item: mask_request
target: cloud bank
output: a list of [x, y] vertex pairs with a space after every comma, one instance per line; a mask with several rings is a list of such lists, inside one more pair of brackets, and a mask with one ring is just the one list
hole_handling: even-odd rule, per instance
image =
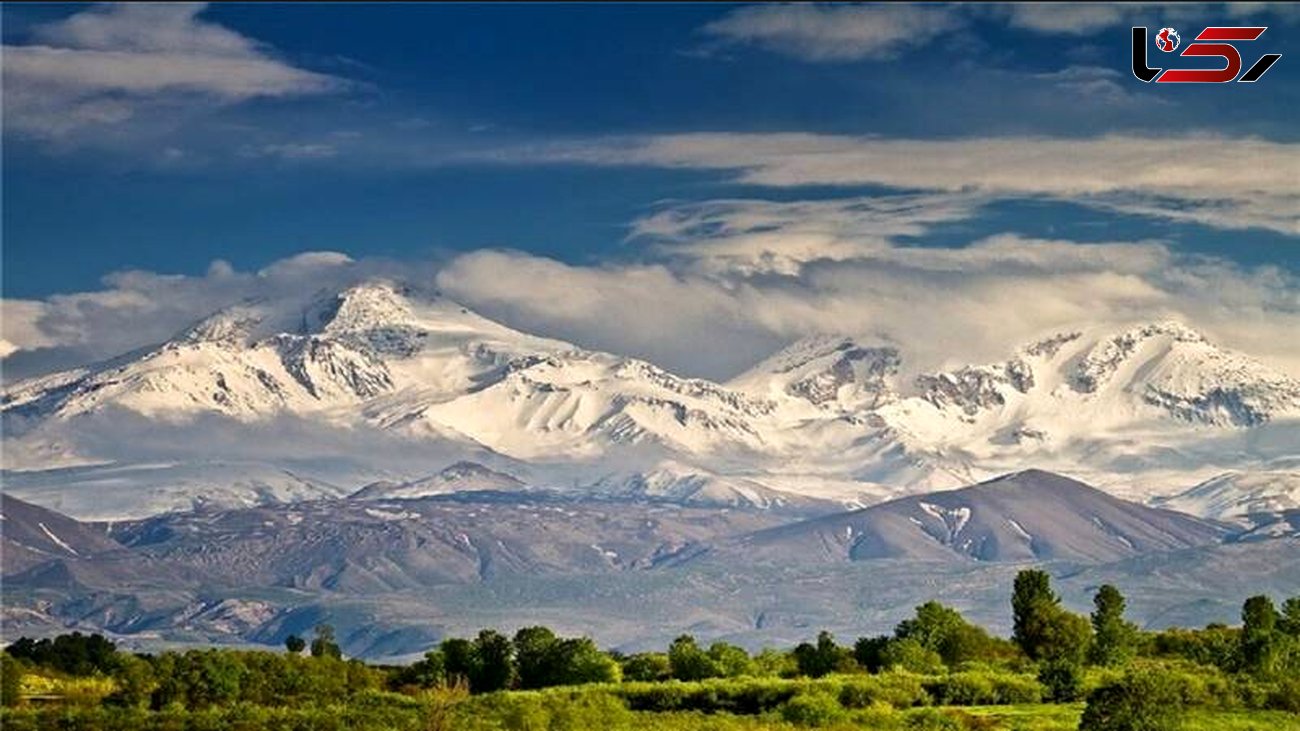
[[518, 329], [572, 341], [589, 348], [642, 357], [683, 374], [724, 380], [787, 343], [812, 334], [844, 334], [901, 347], [913, 371], [1002, 359], [1015, 347], [1055, 331], [1173, 318], [1203, 330], [1213, 339], [1300, 374], [1300, 282], [1294, 274], [1270, 266], [1246, 268], [1218, 258], [1181, 254], [1162, 241], [1119, 241], [1095, 243], [1029, 238], [1012, 232], [977, 238], [952, 249], [913, 240], [934, 225], [975, 216], [985, 199], [975, 192], [949, 194], [905, 194], [815, 201], [721, 200], [662, 207], [632, 224], [630, 238], [640, 256], [632, 261], [577, 264], [510, 250], [477, 250], [440, 262], [356, 261], [337, 253], [304, 253], [256, 272], [240, 272], [219, 261], [204, 275], [191, 277], [129, 271], [106, 278], [103, 290], [4, 304], [0, 319], [9, 356], [4, 362], [9, 378], [105, 357], [167, 338], [220, 307], [251, 297], [302, 297], [377, 275], [435, 287], [462, 303]]
[[275, 56], [272, 50], [236, 32], [200, 18], [204, 4], [128, 3], [96, 6], [65, 19], [36, 28], [29, 43], [4, 46], [5, 123], [15, 131], [37, 138], [59, 139], [86, 128], [118, 124], [135, 118], [141, 110], [197, 103], [229, 104], [259, 97], [284, 97], [328, 93], [348, 88], [345, 80], [293, 66]]

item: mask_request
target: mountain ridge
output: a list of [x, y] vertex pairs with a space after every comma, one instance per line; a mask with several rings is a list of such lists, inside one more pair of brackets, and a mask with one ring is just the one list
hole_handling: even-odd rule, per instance
[[[161, 344], [99, 364], [6, 385], [0, 400], [9, 465], [29, 471], [93, 462], [129, 465], [142, 460], [128, 439], [117, 437], [120, 415], [204, 442], [210, 424], [231, 423], [220, 459], [238, 463], [255, 444], [241, 443], [238, 430], [291, 418], [330, 435], [328, 440], [307, 441], [302, 450], [334, 456], [351, 433], [386, 447], [345, 453], [354, 464], [345, 474], [300, 472], [306, 480], [356, 490], [374, 481], [416, 481], [459, 459], [527, 465], [522, 481], [535, 488], [597, 491], [663, 483], [659, 465], [674, 464], [674, 473], [706, 475], [726, 505], [748, 494], [756, 505], [808, 498], [859, 505], [906, 493], [956, 487], [1032, 464], [1080, 475], [1099, 485], [1145, 497], [1171, 494], [1200, 481], [1206, 472], [1249, 471], [1298, 454], [1290, 433], [1300, 434], [1300, 380], [1218, 347], [1188, 326], [1168, 320], [1120, 328], [1082, 328], [1047, 336], [1016, 350], [1005, 360], [903, 377], [905, 356], [891, 345], [822, 334], [795, 342], [726, 383], [683, 377], [647, 362], [524, 333], [475, 313], [436, 292], [386, 280], [371, 280], [302, 302], [265, 300], [226, 307]], [[137, 503], [105, 510], [105, 515], [138, 516], [154, 509], [143, 494]], [[221, 502], [219, 478], [190, 499]], [[267, 500], [295, 499], [302, 492], [267, 491]], [[164, 454], [160, 460], [193, 464], [194, 455]], [[22, 486], [34, 477], [14, 477], [19, 494], [38, 497]]]

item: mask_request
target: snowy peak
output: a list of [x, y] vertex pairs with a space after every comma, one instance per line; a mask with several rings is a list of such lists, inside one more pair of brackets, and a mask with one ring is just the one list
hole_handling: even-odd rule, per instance
[[319, 301], [308, 309], [304, 316], [304, 323], [309, 332], [316, 332], [324, 334], [362, 333], [381, 328], [410, 325], [415, 320], [409, 297], [412, 293], [411, 289], [388, 281], [378, 280], [353, 286], [341, 292]]
[[814, 336], [797, 341], [729, 382], [730, 387], [762, 397], [793, 397], [820, 407], [852, 411], [871, 410], [897, 398], [893, 383], [902, 361], [897, 348], [885, 346], [864, 346], [845, 336]]
[[[1070, 332], [1052, 336], [1022, 348], [1008, 361], [919, 376], [916, 382], [920, 400], [930, 405], [943, 419], [973, 425], [991, 434], [1002, 433], [1016, 421], [1033, 422], [1026, 427], [1029, 432], [1095, 431], [1099, 428], [1162, 419], [1233, 428], [1259, 426], [1277, 417], [1300, 415], [1300, 381], [1271, 369], [1246, 356], [1222, 349], [1194, 330], [1174, 321], [1135, 326], [1118, 333]], [[925, 410], [905, 405], [898, 410], [914, 414]], [[912, 423], [919, 431], [926, 431], [925, 423]]]
[[1300, 510], [1300, 473], [1290, 472], [1265, 471], [1261, 472], [1230, 472], [1216, 476], [1174, 496], [1155, 500], [1157, 505], [1213, 519], [1242, 522], [1262, 522], [1291, 511]]
[[503, 492], [523, 490], [526, 484], [512, 475], [491, 469], [481, 464], [468, 461], [461, 461], [450, 465], [433, 475], [417, 480], [402, 483], [380, 482], [369, 484], [351, 495], [352, 499], [372, 500], [377, 499], [413, 499], [458, 492], [473, 492], [492, 491]]

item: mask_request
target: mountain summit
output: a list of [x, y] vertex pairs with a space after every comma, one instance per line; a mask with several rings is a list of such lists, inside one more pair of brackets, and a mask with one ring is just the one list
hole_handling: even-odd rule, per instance
[[[457, 459], [504, 466], [532, 487], [618, 494], [666, 484], [662, 465], [671, 465], [673, 487], [653, 492], [770, 506], [817, 498], [862, 505], [902, 492], [955, 487], [1032, 464], [1085, 477], [1105, 488], [1123, 482], [1136, 494], [1177, 492], [1214, 473], [1258, 469], [1294, 455], [1300, 420], [1300, 380], [1226, 349], [1176, 322], [1145, 323], [1117, 330], [1089, 328], [1050, 335], [1015, 351], [1006, 360], [905, 377], [905, 355], [890, 345], [837, 336], [814, 336], [797, 341], [725, 384], [679, 376], [645, 361], [527, 334], [484, 317], [438, 293], [388, 280], [373, 280], [301, 301], [273, 300], [240, 303], [215, 313], [166, 342], [104, 362], [5, 386], [1, 399], [8, 467], [7, 488], [30, 496], [51, 494], [50, 468], [75, 466], [92, 471], [158, 465], [156, 484], [165, 484], [167, 470], [183, 468], [190, 491], [140, 494], [138, 504], [108, 504], [95, 517], [121, 517], [220, 501], [228, 469], [208, 480], [196, 479], [195, 462], [258, 463], [256, 474], [291, 471], [297, 483], [331, 484], [330, 495], [375, 483], [413, 486]], [[145, 455], [125, 425], [159, 425], [179, 446], [171, 450], [155, 439]], [[294, 434], [293, 450], [266, 444], [266, 433]], [[269, 481], [259, 493], [266, 500], [296, 499]], [[287, 466], [278, 455], [293, 451], [296, 462]], [[112, 482], [103, 472], [92, 483]]]

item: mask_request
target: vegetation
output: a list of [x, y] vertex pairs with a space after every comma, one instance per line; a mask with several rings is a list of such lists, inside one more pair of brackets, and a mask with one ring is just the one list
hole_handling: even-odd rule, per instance
[[1015, 629], [1012, 641], [992, 636], [949, 607], [929, 601], [887, 635], [859, 638], [850, 648], [826, 632], [788, 651], [767, 650], [755, 655], [723, 641], [703, 647], [690, 634], [676, 638], [665, 651], [623, 655], [602, 651], [588, 638], [564, 638], [544, 627], [524, 627], [510, 636], [486, 629], [473, 638], [448, 638], [411, 665], [386, 668], [344, 658], [331, 626], [319, 625], [311, 638], [285, 637], [285, 652], [203, 649], [145, 654], [124, 653], [103, 636], [74, 633], [44, 640], [19, 639], [0, 654], [0, 723], [6, 730], [43, 729], [318, 729], [438, 731], [444, 729], [730, 729], [868, 728], [880, 731], [993, 731], [997, 729], [1096, 731], [1300, 730], [1300, 596], [1277, 605], [1267, 597], [1250, 597], [1243, 606], [1241, 626], [1142, 632], [1124, 618], [1124, 598], [1116, 587], [1101, 586], [1088, 619], [1063, 608], [1045, 573], [1030, 570], [1017, 577], [1011, 602]]

